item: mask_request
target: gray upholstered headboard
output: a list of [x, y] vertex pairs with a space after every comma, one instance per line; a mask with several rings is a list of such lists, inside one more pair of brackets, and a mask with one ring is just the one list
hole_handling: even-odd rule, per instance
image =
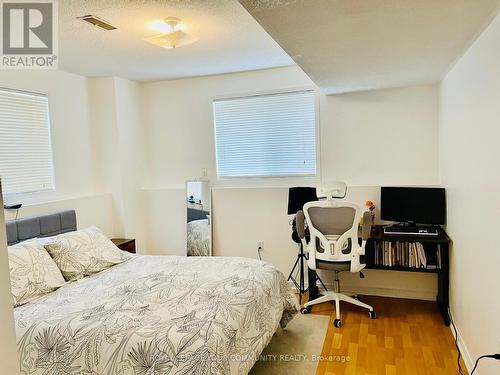
[[209, 211], [200, 210], [191, 208], [188, 207], [187, 212], [187, 222], [190, 222], [195, 220], [206, 219], [207, 217], [210, 213]]
[[46, 237], [77, 230], [76, 215], [75, 210], [67, 210], [43, 215], [30, 217], [7, 221], [6, 225], [7, 239], [8, 245], [12, 245], [19, 242], [38, 237]]

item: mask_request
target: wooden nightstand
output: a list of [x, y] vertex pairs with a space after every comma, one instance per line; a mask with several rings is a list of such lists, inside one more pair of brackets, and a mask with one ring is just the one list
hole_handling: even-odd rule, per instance
[[120, 249], [124, 251], [126, 251], [130, 253], [136, 253], [135, 239], [112, 238], [111, 241]]

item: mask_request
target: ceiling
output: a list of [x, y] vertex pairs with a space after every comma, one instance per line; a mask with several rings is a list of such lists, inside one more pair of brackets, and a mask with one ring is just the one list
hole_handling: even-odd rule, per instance
[[323, 91], [327, 94], [419, 84], [439, 81], [452, 65], [465, 51], [498, 12], [500, 0], [241, 0], [239, 1]]
[[[87, 76], [117, 76], [138, 81], [160, 80], [252, 70], [290, 65], [295, 63], [236, 0], [59, 0], [59, 69]], [[186, 27], [186, 32], [199, 37], [199, 41], [193, 44], [175, 49], [164, 49], [147, 43], [142, 39], [159, 34], [148, 28], [148, 23], [167, 17], [176, 17], [181, 18]], [[75, 18], [88, 14], [95, 15], [118, 27], [118, 30], [105, 32]]]

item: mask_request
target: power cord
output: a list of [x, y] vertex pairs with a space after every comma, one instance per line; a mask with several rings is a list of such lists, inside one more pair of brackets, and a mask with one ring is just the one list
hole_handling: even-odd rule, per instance
[[448, 311], [448, 313], [452, 327], [453, 327], [455, 335], [454, 334], [455, 338], [454, 342], [458, 353], [457, 362], [458, 367], [458, 371], [460, 375], [464, 375], [462, 372], [460, 360], [461, 358], [461, 353], [460, 349], [458, 345], [458, 334], [457, 329], [454, 322], [450, 311]]
[[[457, 329], [454, 322], [450, 311], [448, 309], [448, 313], [450, 320], [451, 324], [454, 330], [455, 336], [455, 344], [458, 354], [457, 361], [458, 367], [458, 371], [460, 375], [464, 375], [462, 372], [460, 361], [461, 357], [461, 354], [460, 349], [458, 345], [458, 336]], [[492, 358], [498, 360], [500, 360], [500, 354], [492, 354], [488, 355], [483, 355], [477, 358], [474, 366], [470, 374], [471, 375], [473, 375], [477, 367], [480, 360], [484, 358]]]
[[483, 355], [479, 357], [478, 357], [472, 370], [470, 375], [473, 375], [477, 367], [480, 360], [484, 358], [492, 358], [498, 360], [500, 360], [500, 354], [492, 354], [488, 355]]

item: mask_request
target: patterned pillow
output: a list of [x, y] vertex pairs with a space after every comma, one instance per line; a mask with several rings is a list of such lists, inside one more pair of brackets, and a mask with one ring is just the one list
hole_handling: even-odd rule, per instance
[[65, 281], [60, 271], [55, 263], [44, 248], [35, 240], [30, 240], [8, 247], [8, 253], [11, 285], [11, 289], [14, 301], [14, 306], [18, 306], [27, 303], [56, 289], [65, 284]]
[[71, 281], [83, 278], [106, 269], [112, 266], [123, 262], [129, 259], [131, 255], [119, 249], [96, 227], [91, 227], [86, 229], [62, 234], [44, 241], [44, 246], [51, 256], [61, 271], [66, 280]]

